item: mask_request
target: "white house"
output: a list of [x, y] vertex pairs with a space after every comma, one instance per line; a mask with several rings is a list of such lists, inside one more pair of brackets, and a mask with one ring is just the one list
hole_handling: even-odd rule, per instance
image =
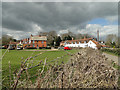
[[97, 46], [100, 45], [99, 42], [98, 42], [92, 38], [83, 38], [85, 39], [75, 40], [70, 40], [62, 41], [60, 45], [67, 47], [82, 47], [83, 48], [88, 47], [92, 48], [97, 49]]

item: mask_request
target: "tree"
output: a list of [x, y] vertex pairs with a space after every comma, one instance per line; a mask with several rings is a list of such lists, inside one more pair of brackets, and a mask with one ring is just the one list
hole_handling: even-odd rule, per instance
[[106, 40], [106, 44], [112, 47], [114, 46], [117, 47], [118, 43], [118, 37], [114, 34], [109, 34], [108, 36], [107, 34]]
[[69, 34], [67, 37], [66, 35], [63, 39], [63, 41], [68, 40], [72, 40], [72, 38]]
[[83, 35], [79, 33], [80, 34], [76, 34], [75, 37], [77, 39], [82, 39], [83, 37]]
[[15, 41], [17, 39], [13, 39], [13, 37], [7, 35], [3, 35], [2, 38], [2, 45], [8, 45], [10, 41]]
[[57, 34], [56, 31], [50, 31], [48, 34], [47, 39], [48, 37], [47, 41], [48, 45], [53, 46], [54, 46], [55, 36], [56, 38]]
[[55, 45], [55, 46], [59, 46], [61, 41], [62, 41], [60, 36], [57, 36], [55, 39], [56, 44]]
[[61, 34], [61, 37], [63, 41], [68, 40], [72, 40], [73, 37], [75, 40], [75, 34], [69, 31], [68, 33]]

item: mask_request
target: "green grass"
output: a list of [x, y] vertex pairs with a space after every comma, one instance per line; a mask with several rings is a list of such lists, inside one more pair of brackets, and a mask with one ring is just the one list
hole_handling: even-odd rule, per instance
[[26, 50], [52, 50], [50, 49], [23, 49], [23, 51]]
[[103, 52], [105, 52], [112, 55], [119, 56], [120, 56], [120, 48], [112, 49], [108, 48], [104, 48], [100, 50]]
[[[2, 74], [2, 78], [4, 79], [7, 75], [7, 77], [3, 83], [4, 85], [9, 87], [9, 63], [8, 63], [10, 60], [12, 75], [15, 70], [19, 70], [21, 63], [21, 61], [25, 61], [24, 60], [32, 55], [32, 56], [36, 56], [35, 55], [40, 53], [43, 52], [43, 54], [38, 56], [35, 58], [34, 57], [34, 61], [33, 65], [37, 65], [42, 59], [44, 64], [45, 57], [46, 58], [47, 56], [47, 64], [48, 62], [51, 64], [52, 64], [56, 61], [52, 62], [49, 61], [51, 61], [57, 58], [58, 57], [62, 57], [60, 56], [65, 55], [68, 53], [63, 50], [53, 51], [32, 51], [16, 50], [10, 50], [10, 51], [6, 53], [2, 60], [2, 71], [3, 69]], [[36, 67], [29, 70], [28, 71], [31, 76], [36, 74], [38, 72], [37, 70], [43, 67], [41, 66], [37, 67]], [[69, 59], [71, 57], [68, 55], [66, 56], [61, 59], [59, 59], [58, 64], [61, 64], [62, 60], [65, 64]], [[76, 53], [77, 51], [73, 49], [74, 50], [68, 50], [68, 52], [72, 53]], [[25, 78], [25, 74], [23, 74], [21, 78], [21, 80]], [[32, 81], [34, 82], [36, 78], [35, 76], [35, 78], [31, 78]], [[4, 53], [6, 49], [4, 49], [3, 48], [2, 53]], [[32, 59], [27, 62], [31, 63], [33, 59]], [[23, 60], [21, 59], [22, 57], [23, 59]]]
[[120, 55], [118, 55], [114, 53], [106, 51], [104, 51], [105, 53], [110, 54], [116, 56], [120, 56]]

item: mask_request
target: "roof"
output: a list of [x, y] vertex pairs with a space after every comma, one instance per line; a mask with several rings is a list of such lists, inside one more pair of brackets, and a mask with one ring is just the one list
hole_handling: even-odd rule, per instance
[[103, 47], [108, 47], [110, 46], [104, 45], [100, 45]]
[[12, 41], [8, 44], [18, 44], [20, 42], [12, 42]]
[[36, 35], [37, 36], [33, 36], [29, 39], [34, 40], [47, 40], [47, 37], [46, 36], [42, 36]]
[[97, 45], [100, 45], [99, 42], [98, 42], [94, 40], [90, 40]]
[[62, 43], [67, 42], [72, 43], [70, 42], [76, 43], [74, 42], [80, 43], [78, 42], [84, 43], [84, 41], [89, 42], [87, 41], [94, 39], [92, 38], [84, 38], [84, 39], [72, 40], [68, 40], [60, 42]]

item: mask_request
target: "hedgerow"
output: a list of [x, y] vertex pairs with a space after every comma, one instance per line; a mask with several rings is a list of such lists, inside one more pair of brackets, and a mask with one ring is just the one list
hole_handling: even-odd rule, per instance
[[104, 52], [109, 52], [114, 54], [120, 56], [120, 48], [116, 49], [115, 49], [104, 48], [100, 50]]

